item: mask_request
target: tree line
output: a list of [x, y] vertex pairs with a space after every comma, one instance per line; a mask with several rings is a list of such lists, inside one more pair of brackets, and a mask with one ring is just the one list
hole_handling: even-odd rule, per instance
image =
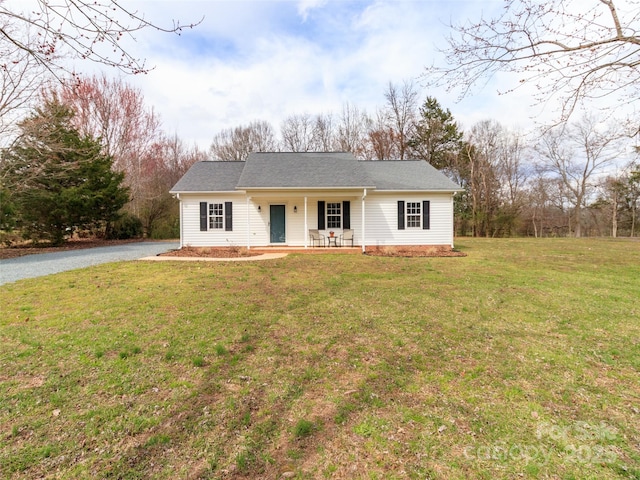
[[292, 114], [283, 119], [278, 130], [268, 122], [258, 120], [214, 133], [208, 153], [164, 132], [160, 117], [145, 104], [142, 93], [121, 80], [100, 76], [76, 78], [39, 91], [36, 107], [17, 124], [18, 132], [0, 157], [0, 228], [5, 232], [18, 231], [23, 237], [60, 243], [73, 234], [113, 237], [144, 235], [154, 238], [176, 237], [179, 233], [177, 202], [168, 191], [193, 163], [200, 160], [243, 161], [252, 151], [349, 151], [362, 161], [419, 159], [429, 162], [465, 189], [455, 199], [455, 234], [491, 237], [520, 235], [531, 236], [638, 235], [637, 211], [640, 198], [640, 170], [637, 158], [620, 163], [631, 143], [621, 126], [586, 115], [578, 121], [546, 129], [533, 136], [514, 131], [493, 120], [483, 120], [465, 130], [436, 98], [428, 96], [422, 101], [415, 83], [388, 84], [383, 96], [385, 102], [371, 114], [352, 104], [344, 104], [340, 113]]
[[621, 98], [603, 110], [609, 113], [637, 98], [638, 52], [640, 39], [631, 28], [640, 11], [616, 0], [602, 0], [588, 7], [566, 8], [562, 1], [508, 0], [501, 16], [452, 26], [447, 53], [449, 66], [426, 69], [425, 84], [463, 88], [463, 96], [501, 70], [523, 74], [519, 84], [534, 84], [540, 102], [558, 103], [558, 124], [527, 136], [488, 118], [464, 130], [434, 96], [421, 100], [413, 82], [387, 86], [384, 105], [371, 113], [347, 102], [339, 113], [292, 113], [277, 128], [260, 120], [214, 133], [208, 153], [186, 145], [175, 135], [166, 135], [154, 110], [146, 107], [141, 92], [120, 81], [101, 76], [86, 79], [68, 71], [66, 59], [88, 60], [133, 74], [149, 71], [144, 62], [120, 47], [119, 39], [148, 28], [178, 34], [183, 25], [160, 26], [110, 0], [53, 3], [37, 0], [38, 9], [20, 13], [7, 8], [0, 0], [0, 74], [0, 232], [8, 239], [15, 230], [29, 238], [59, 243], [72, 234], [128, 235], [144, 231], [149, 237], [177, 236], [177, 205], [167, 191], [194, 161], [208, 159], [240, 162], [252, 151], [349, 151], [362, 160], [422, 159], [439, 168], [465, 189], [455, 202], [455, 226], [457, 235], [494, 236], [637, 235], [640, 172], [637, 156], [630, 156], [632, 135], [638, 134], [637, 122], [623, 119], [604, 121], [588, 113], [576, 119], [578, 107], [600, 98]]
[[349, 151], [362, 161], [422, 159], [439, 169], [465, 189], [455, 197], [455, 225], [457, 235], [490, 236], [582, 236], [587, 235], [638, 236], [637, 216], [640, 191], [639, 176], [640, 166], [636, 156], [627, 154], [633, 148], [633, 139], [622, 122], [602, 121], [592, 113], [573, 121], [527, 133], [513, 130], [491, 119], [481, 121], [464, 131], [449, 109], [443, 107], [436, 98], [428, 96], [421, 102], [416, 85], [409, 80], [399, 85], [389, 83], [384, 93], [385, 103], [371, 114], [353, 104], [345, 103], [339, 113], [293, 114], [282, 120], [278, 130], [267, 122], [258, 120], [215, 133], [209, 152], [211, 158], [222, 161], [243, 161], [251, 151]]
[[119, 79], [111, 80], [103, 75], [86, 78], [74, 77], [69, 80], [41, 90], [30, 113], [16, 123], [14, 135], [0, 151], [0, 230], [6, 244], [21, 237], [39, 242], [46, 241], [58, 244], [75, 235], [113, 238], [146, 237], [155, 238], [177, 238], [179, 234], [177, 202], [168, 191], [195, 161], [206, 159], [206, 154], [195, 146], [189, 147], [175, 135], [168, 135], [163, 131], [159, 115], [145, 105], [142, 93]]
[[76, 74], [76, 62], [89, 62], [127, 74], [142, 74], [152, 70], [145, 61], [123, 46], [122, 39], [150, 30], [179, 35], [184, 30], [196, 27], [200, 22], [160, 24], [150, 22], [142, 11], [132, 10], [113, 0], [63, 0], [59, 2], [37, 0], [30, 5], [0, 1], [0, 143], [0, 243], [9, 243], [20, 238], [59, 243], [73, 235], [136, 236], [143, 232], [152, 237], [177, 236], [177, 209], [167, 190], [195, 159], [204, 158], [204, 154], [161, 131], [159, 118], [144, 105], [141, 93], [120, 81], [108, 81], [105, 76], [84, 78]]

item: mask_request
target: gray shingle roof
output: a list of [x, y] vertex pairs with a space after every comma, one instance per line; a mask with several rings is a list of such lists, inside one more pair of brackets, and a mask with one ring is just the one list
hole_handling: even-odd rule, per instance
[[251, 189], [335, 189], [372, 188], [378, 190], [419, 191], [457, 191], [461, 188], [425, 161], [358, 161], [351, 153], [251, 153], [245, 162], [228, 162], [212, 161], [198, 162], [181, 178], [170, 191], [174, 193], [187, 192], [218, 192]]
[[170, 191], [178, 193], [181, 192], [215, 192], [234, 191], [244, 167], [245, 162], [204, 161], [195, 163], [174, 186]]
[[352, 188], [373, 187], [374, 185], [360, 166], [356, 158], [351, 153], [295, 153], [284, 152], [280, 153], [253, 153], [249, 155], [238, 185], [239, 189], [261, 188], [274, 189], [282, 188], [287, 189], [293, 189], [304, 188], [308, 189], [329, 188]]
[[462, 189], [441, 172], [425, 161], [421, 160], [394, 160], [390, 161], [363, 161], [359, 162], [362, 167], [373, 181], [377, 190], [431, 191], [458, 191]]

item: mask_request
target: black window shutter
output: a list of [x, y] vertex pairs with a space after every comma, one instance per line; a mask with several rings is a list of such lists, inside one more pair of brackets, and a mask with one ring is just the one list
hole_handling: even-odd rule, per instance
[[207, 202], [200, 202], [200, 231], [207, 231], [208, 229], [208, 215], [207, 209], [208, 207]]
[[425, 200], [424, 202], [423, 200], [423, 229], [430, 229], [430, 201]]
[[232, 206], [232, 202], [225, 202], [224, 212], [225, 216], [225, 230], [227, 231], [231, 231], [233, 230], [232, 225], [233, 221]]
[[350, 201], [343, 201], [343, 228], [346, 229], [350, 229]]
[[404, 210], [405, 202], [403, 201], [398, 201], [398, 230], [404, 230], [405, 228], [405, 208]]
[[325, 228], [325, 201], [318, 201], [318, 229], [320, 230], [324, 230]]

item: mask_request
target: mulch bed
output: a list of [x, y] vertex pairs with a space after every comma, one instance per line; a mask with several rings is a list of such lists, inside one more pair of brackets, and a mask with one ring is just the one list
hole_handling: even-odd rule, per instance
[[252, 251], [245, 249], [247, 248], [231, 247], [183, 247], [183, 248], [164, 253], [159, 256], [190, 257], [223, 258], [232, 258], [249, 257], [261, 255], [264, 252]]
[[[8, 247], [0, 248], [0, 259], [8, 259], [27, 255], [105, 246], [109, 246], [142, 241], [141, 239], [121, 240], [87, 239], [71, 239], [61, 246], [35, 246], [27, 243]], [[414, 247], [367, 247], [366, 255], [372, 256], [395, 257], [464, 257], [465, 253], [447, 248], [428, 246], [416, 246]], [[162, 256], [189, 257], [230, 258], [250, 257], [260, 255], [265, 252], [260, 250], [248, 250], [242, 247], [185, 247], [162, 254]], [[337, 253], [332, 250], [326, 249], [326, 253]], [[314, 249], [313, 253], [323, 253], [318, 251]], [[295, 250], [290, 253], [297, 253]]]
[[448, 247], [422, 246], [389, 246], [387, 247], [367, 247], [366, 255], [372, 256], [393, 257], [465, 257], [467, 254]]
[[[414, 247], [368, 247], [366, 255], [372, 256], [395, 257], [465, 257], [465, 253], [447, 248], [428, 246], [416, 246]], [[188, 257], [230, 258], [247, 257], [261, 255], [265, 251], [258, 248], [255, 250], [249, 250], [239, 247], [183, 247], [182, 249], [176, 250], [161, 254], [161, 256]], [[330, 249], [314, 249], [304, 253], [340, 253], [342, 252]], [[303, 253], [303, 250], [297, 251], [293, 250], [289, 253]]]

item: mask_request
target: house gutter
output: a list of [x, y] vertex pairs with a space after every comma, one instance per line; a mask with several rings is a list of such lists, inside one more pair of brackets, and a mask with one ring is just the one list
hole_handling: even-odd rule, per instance
[[184, 244], [183, 240], [184, 238], [183, 217], [183, 204], [180, 198], [180, 194], [179, 193], [175, 193], [175, 198], [179, 200], [179, 214], [180, 236], [180, 248], [184, 248]]
[[341, 191], [358, 190], [362, 188], [367, 189], [372, 189], [376, 186], [350, 185], [352, 186], [330, 186], [308, 187], [304, 186], [282, 187], [238, 186], [235, 191], [243, 191], [248, 193], [250, 191], [254, 193], [263, 191], [270, 193], [274, 191], [278, 192], [285, 191], [293, 193], [299, 193], [307, 191], [320, 191], [320, 192], [329, 190], [336, 191]]
[[250, 240], [251, 230], [250, 211], [250, 207], [251, 197], [247, 195], [246, 207], [247, 205], [247, 250], [250, 250]]
[[365, 188], [363, 189], [362, 204], [362, 227], [361, 225], [362, 231], [362, 251], [364, 254], [366, 250], [365, 241], [365, 201], [367, 194], [367, 189]]

